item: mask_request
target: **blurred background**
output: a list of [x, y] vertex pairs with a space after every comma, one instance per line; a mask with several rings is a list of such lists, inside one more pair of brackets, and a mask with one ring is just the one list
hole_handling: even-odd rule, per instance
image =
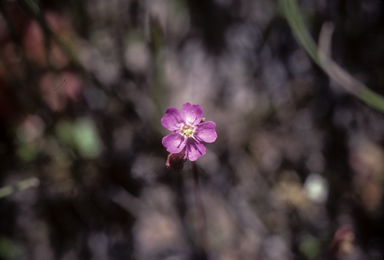
[[[381, 260], [384, 256], [384, 116], [347, 92], [328, 78], [297, 43], [277, 0], [68, 0], [1, 0], [0, 6], [0, 185], [0, 260], [68, 260], [161, 259], [174, 260], [215, 259], [276, 260], [289, 259]], [[298, 3], [307, 27], [316, 41], [323, 23], [330, 20], [335, 26], [332, 45], [333, 58], [336, 62], [375, 92], [384, 94], [384, 2], [379, 0], [303, 0]], [[199, 250], [199, 216], [194, 192], [190, 161], [180, 173], [165, 168], [167, 153], [160, 140], [170, 132], [161, 126], [160, 120], [168, 107], [180, 108], [186, 102], [203, 106], [205, 120], [217, 122], [217, 141], [206, 145], [207, 153], [196, 161], [207, 222], [205, 252]]]

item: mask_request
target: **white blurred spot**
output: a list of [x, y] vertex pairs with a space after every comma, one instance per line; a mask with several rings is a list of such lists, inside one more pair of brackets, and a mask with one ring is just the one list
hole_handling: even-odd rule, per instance
[[328, 196], [328, 191], [329, 189], [327, 181], [320, 175], [315, 173], [311, 173], [307, 178], [305, 181], [304, 186], [304, 191], [307, 197], [314, 202], [319, 203], [324, 203], [326, 200]]

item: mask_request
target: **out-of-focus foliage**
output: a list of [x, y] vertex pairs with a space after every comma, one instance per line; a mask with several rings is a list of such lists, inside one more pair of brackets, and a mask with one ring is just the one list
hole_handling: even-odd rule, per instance
[[15, 260], [24, 258], [23, 253], [19, 247], [15, 245], [12, 241], [6, 238], [0, 238], [0, 256], [2, 259], [9, 260]]
[[[277, 0], [103, 0], [67, 1], [1, 0], [0, 6], [0, 183], [2, 194], [0, 201], [0, 258], [16, 260], [159, 259], [277, 259], [383, 259], [384, 255], [384, 115], [372, 109], [331, 80], [298, 44]], [[384, 2], [377, 0], [303, 0], [298, 2], [306, 26], [315, 42], [325, 21], [335, 25], [332, 44], [332, 59], [349, 73], [377, 93], [383, 95], [384, 56]], [[202, 220], [197, 207], [190, 163], [186, 162], [182, 171], [177, 173], [165, 167], [168, 154], [160, 141], [169, 132], [161, 126], [160, 120], [168, 107], [180, 107], [187, 102], [203, 106], [205, 120], [217, 122], [217, 141], [206, 145], [207, 153], [196, 161], [206, 218], [204, 250], [200, 249], [199, 230]]]

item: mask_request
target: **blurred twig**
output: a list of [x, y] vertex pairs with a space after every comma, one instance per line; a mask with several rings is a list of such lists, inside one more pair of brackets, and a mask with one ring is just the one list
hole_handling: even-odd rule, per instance
[[[21, 53], [21, 59], [23, 66], [27, 69], [25, 70], [29, 71], [29, 64], [28, 64], [26, 59], [25, 58], [25, 53], [21, 43], [21, 36], [20, 32], [10, 17], [3, 4], [0, 4], [0, 12], [3, 17], [4, 20], [10, 35], [12, 38], [17, 48]], [[10, 69], [6, 62], [6, 60], [1, 57], [0, 56], [0, 61], [2, 68], [5, 73], [7, 82], [14, 82], [16, 77], [12, 74]]]
[[164, 33], [158, 20], [150, 17], [149, 24], [150, 28], [149, 29], [150, 34], [149, 37], [149, 46], [151, 50], [152, 54], [152, 59], [153, 87], [153, 97], [154, 103], [157, 107], [156, 114], [154, 119], [160, 127], [158, 119], [162, 116], [161, 112], [165, 110], [164, 101], [166, 97], [164, 71], [164, 55], [163, 50], [164, 46]]
[[21, 191], [30, 188], [39, 186], [40, 182], [36, 177], [33, 177], [28, 179], [20, 181], [18, 183], [11, 185], [6, 186], [2, 188], [0, 188], [0, 198], [2, 198], [10, 195], [18, 191]]
[[314, 62], [322, 68], [332, 80], [336, 82], [350, 93], [354, 95], [373, 108], [377, 109], [379, 111], [384, 113], [384, 98], [372, 91], [352, 76], [338, 65], [331, 59], [330, 46], [333, 27], [329, 24], [324, 24], [320, 37], [320, 50], [317, 46], [306, 27], [297, 4], [297, 0], [280, 0], [286, 18], [297, 40]]
[[42, 29], [44, 33], [45, 37], [54, 41], [67, 57], [70, 61], [81, 73], [87, 77], [98, 87], [107, 92], [107, 89], [103, 87], [103, 85], [97, 78], [93, 73], [87, 71], [81, 63], [77, 58], [71, 46], [67, 44], [55, 34], [49, 26], [43, 14], [39, 8], [33, 1], [27, 0], [17, 0], [32, 16], [38, 22]]
[[197, 167], [195, 161], [191, 162], [193, 179], [194, 185], [195, 196], [198, 209], [201, 221], [199, 229], [200, 235], [200, 244], [202, 252], [203, 253], [205, 252], [206, 248], [205, 249], [206, 243], [206, 229], [207, 231], [206, 218], [203, 203], [201, 195]]

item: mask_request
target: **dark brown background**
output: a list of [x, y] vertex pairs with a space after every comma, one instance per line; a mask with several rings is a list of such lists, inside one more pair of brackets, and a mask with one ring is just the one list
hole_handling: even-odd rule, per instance
[[[269, 0], [139, 0], [35, 1], [37, 13], [32, 13], [27, 0], [1, 0], [0, 8], [0, 185], [5, 186], [35, 176], [41, 181], [39, 186], [0, 199], [0, 260], [29, 259], [43, 260], [160, 259], [326, 259], [384, 259], [383, 189], [384, 179], [384, 115], [372, 109], [328, 79], [297, 44], [277, 2]], [[322, 24], [327, 21], [334, 22], [333, 57], [336, 62], [377, 93], [384, 94], [384, 2], [377, 0], [308, 0], [298, 1], [307, 25], [316, 41]], [[165, 168], [167, 153], [160, 140], [168, 133], [159, 122], [168, 107], [180, 108], [184, 102], [203, 105], [205, 119], [216, 122], [218, 138], [214, 144], [206, 144], [207, 154], [197, 160], [207, 220], [207, 254], [198, 254], [196, 244], [198, 218], [189, 161], [179, 174]], [[329, 191], [327, 200], [314, 202], [303, 185], [314, 172], [320, 175]], [[330, 245], [337, 230], [335, 245]]]

